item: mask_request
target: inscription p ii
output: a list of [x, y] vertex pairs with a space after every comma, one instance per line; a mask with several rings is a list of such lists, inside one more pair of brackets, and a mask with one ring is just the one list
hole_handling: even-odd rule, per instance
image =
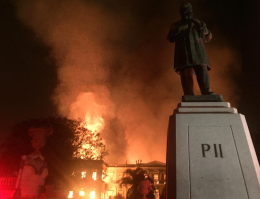
[[206, 152], [209, 152], [211, 149], [212, 147], [214, 149], [214, 153], [216, 158], [220, 157], [223, 158], [223, 155], [222, 148], [221, 144], [213, 144], [213, 147], [210, 146], [212, 145], [208, 144], [201, 144], [202, 150], [202, 157], [206, 157]]

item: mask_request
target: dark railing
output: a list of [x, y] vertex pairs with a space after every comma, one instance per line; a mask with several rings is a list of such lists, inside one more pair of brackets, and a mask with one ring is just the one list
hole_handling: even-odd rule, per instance
[[15, 189], [16, 181], [17, 181], [17, 177], [0, 177], [0, 190], [6, 190]]

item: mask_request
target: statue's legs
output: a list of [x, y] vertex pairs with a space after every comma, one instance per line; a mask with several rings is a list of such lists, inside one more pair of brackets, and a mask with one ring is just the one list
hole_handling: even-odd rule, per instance
[[207, 66], [196, 65], [194, 66], [193, 67], [193, 68], [195, 72], [197, 77], [197, 81], [202, 95], [207, 95], [214, 94], [212, 91], [211, 93], [210, 84], [208, 72]]
[[209, 77], [207, 67], [208, 66], [196, 65], [195, 66], [183, 69], [184, 70], [180, 70], [181, 80], [182, 85], [184, 93], [184, 95], [194, 95], [194, 91], [193, 74], [193, 69], [195, 72], [197, 77], [197, 81], [202, 95], [208, 95], [213, 94], [215, 93], [211, 92], [210, 85]]
[[193, 68], [189, 67], [191, 68], [186, 68], [182, 70], [180, 70], [181, 80], [182, 85], [184, 93], [184, 95], [194, 95], [194, 91], [193, 74]]

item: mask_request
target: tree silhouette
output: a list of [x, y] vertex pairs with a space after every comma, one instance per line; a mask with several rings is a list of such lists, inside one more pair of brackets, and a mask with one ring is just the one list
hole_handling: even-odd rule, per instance
[[[12, 132], [5, 142], [0, 147], [1, 156], [0, 157], [0, 176], [14, 176], [19, 169], [21, 158], [21, 156], [30, 154], [33, 150], [30, 143], [31, 139], [28, 134], [28, 129], [31, 127], [48, 127], [52, 126], [54, 132], [47, 139], [46, 145], [41, 150], [41, 152], [45, 158], [48, 165], [49, 175], [46, 180], [46, 183], [58, 185], [60, 181], [66, 181], [72, 173], [73, 167], [73, 160], [81, 158], [87, 160], [101, 160], [108, 154], [99, 133], [89, 131], [81, 120], [73, 120], [62, 117], [48, 117], [50, 118], [38, 119], [32, 119], [18, 123], [12, 127]], [[82, 148], [83, 145], [88, 145], [88, 148]]]

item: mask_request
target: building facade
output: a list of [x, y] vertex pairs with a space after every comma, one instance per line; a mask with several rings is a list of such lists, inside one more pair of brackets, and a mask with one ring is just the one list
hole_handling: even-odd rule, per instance
[[128, 169], [133, 169], [133, 170], [139, 167], [146, 171], [150, 178], [154, 179], [155, 194], [155, 198], [158, 199], [162, 192], [164, 188], [164, 186], [166, 182], [166, 164], [158, 161], [155, 161], [147, 163], [143, 163], [139, 160], [134, 164], [116, 164], [114, 165], [108, 164], [106, 168], [106, 176], [104, 180], [106, 184], [105, 191], [106, 191], [105, 198], [106, 199], [113, 199], [113, 197], [119, 194], [121, 194], [125, 199], [126, 197], [127, 190], [130, 188], [130, 184], [129, 186], [123, 186], [121, 187], [119, 183], [120, 180], [123, 176], [124, 172]]
[[[75, 160], [75, 171], [67, 183], [66, 182], [67, 186], [62, 191], [62, 195], [68, 198], [77, 199], [112, 199], [119, 194], [126, 198], [126, 194], [131, 185], [124, 186], [120, 186], [119, 182], [122, 178], [124, 173], [128, 168], [134, 170], [139, 167], [146, 171], [150, 178], [154, 180], [155, 194], [155, 198], [158, 199], [162, 192], [164, 188], [166, 181], [166, 164], [158, 161], [155, 161], [147, 163], [142, 163], [140, 160], [136, 161], [136, 164], [107, 164], [100, 160]], [[0, 180], [0, 199], [11, 198], [15, 191], [15, 184], [18, 178], [10, 177], [2, 177]], [[53, 192], [49, 196], [46, 193], [45, 197], [58, 198], [61, 198]], [[62, 190], [55, 190], [58, 191], [60, 192]]]

